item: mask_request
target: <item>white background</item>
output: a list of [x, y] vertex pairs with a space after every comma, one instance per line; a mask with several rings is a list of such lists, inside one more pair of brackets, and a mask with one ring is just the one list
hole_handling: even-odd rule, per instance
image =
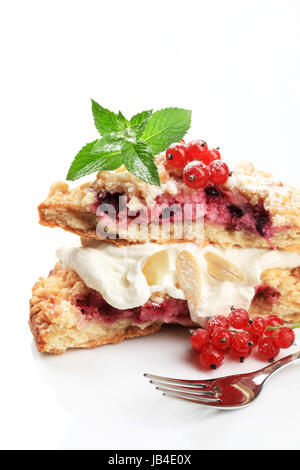
[[[1, 318], [0, 340], [1, 376], [0, 399], [0, 448], [46, 448], [149, 449], [299, 448], [299, 418], [300, 370], [298, 365], [284, 370], [268, 383], [264, 394], [249, 408], [232, 412], [221, 412], [165, 399], [148, 384], [141, 374], [146, 371], [168, 375], [194, 377], [205, 376], [190, 359], [186, 333], [178, 329], [167, 329], [156, 335], [90, 351], [74, 351], [58, 357], [45, 357], [37, 353], [27, 324], [29, 299], [32, 285], [40, 275], [46, 275], [54, 265], [56, 247], [74, 240], [73, 236], [57, 229], [53, 230], [39, 226], [36, 207], [45, 197], [52, 182], [64, 179], [73, 157], [84, 144], [96, 138], [90, 107], [90, 98], [128, 116], [145, 109], [179, 106], [194, 110], [190, 136], [206, 139], [211, 146], [220, 146], [224, 157], [232, 159], [249, 159], [262, 168], [273, 171], [281, 178], [298, 186], [299, 175], [300, 49], [300, 5], [298, 0], [220, 1], [213, 0], [91, 1], [21, 1], [0, 2], [1, 70], [0, 74], [1, 196]], [[243, 365], [234, 365], [233, 371], [247, 370], [259, 366], [253, 359]], [[226, 373], [232, 367], [229, 363], [221, 372]]]

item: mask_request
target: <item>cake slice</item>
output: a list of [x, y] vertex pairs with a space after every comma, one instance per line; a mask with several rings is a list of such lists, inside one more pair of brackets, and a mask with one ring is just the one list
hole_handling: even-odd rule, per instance
[[[155, 157], [161, 181], [161, 186], [150, 185], [140, 180], [125, 169], [99, 172], [95, 180], [72, 189], [65, 183], [60, 182], [52, 185], [48, 198], [39, 206], [40, 224], [52, 227], [59, 227], [88, 239], [101, 239], [119, 244], [125, 243], [145, 243], [151, 241], [158, 243], [173, 241], [197, 241], [202, 240], [206, 243], [215, 243], [225, 247], [232, 246], [266, 248], [275, 248], [292, 251], [300, 249], [300, 191], [284, 184], [270, 174], [256, 170], [250, 162], [241, 162], [228, 164], [231, 173], [225, 184], [215, 186], [209, 183], [202, 189], [191, 189], [184, 184], [181, 170], [169, 166], [163, 153]], [[190, 225], [188, 232], [182, 232], [183, 215]], [[199, 233], [203, 228], [200, 222], [204, 222], [204, 233]], [[107, 211], [107, 206], [113, 210]], [[186, 213], [184, 207], [188, 207]]]
[[[90, 348], [111, 343], [117, 343], [129, 338], [148, 335], [157, 331], [161, 328], [164, 316], [173, 322], [178, 315], [186, 325], [191, 324], [187, 307], [184, 302], [178, 302], [176, 307], [170, 299], [161, 299], [159, 304], [155, 298], [147, 303], [143, 309], [134, 309], [122, 310], [116, 309], [107, 304], [98, 292], [88, 288], [75, 271], [63, 269], [58, 262], [55, 267], [50, 273], [48, 278], [40, 278], [33, 288], [30, 304], [30, 317], [29, 324], [39, 351], [55, 354], [60, 354], [71, 348]], [[156, 312], [161, 310], [165, 311], [161, 316]]]
[[30, 307], [30, 326], [39, 351], [56, 354], [60, 354], [71, 348], [90, 348], [156, 332], [165, 324], [176, 324], [187, 326], [202, 324], [202, 320], [217, 313], [230, 314], [231, 305], [247, 308], [251, 316], [275, 314], [288, 322], [300, 321], [300, 256], [295, 253], [269, 250], [230, 248], [225, 250], [214, 246], [199, 247], [193, 243], [159, 245], [150, 243], [141, 245], [116, 246], [102, 242], [91, 242], [84, 247], [66, 247], [58, 250], [59, 262], [46, 278], [42, 278], [34, 285]]

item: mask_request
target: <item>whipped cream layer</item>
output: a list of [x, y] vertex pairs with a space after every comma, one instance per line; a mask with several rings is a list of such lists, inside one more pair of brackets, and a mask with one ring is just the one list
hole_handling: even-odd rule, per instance
[[[176, 299], [185, 299], [185, 294], [179, 286], [176, 268], [176, 261], [178, 254], [182, 251], [188, 251], [193, 255], [199, 265], [201, 276], [201, 302], [196, 311], [190, 311], [192, 320], [197, 323], [204, 317], [219, 314], [230, 314], [230, 306], [248, 309], [255, 293], [255, 287], [260, 284], [260, 278], [263, 271], [270, 268], [294, 268], [300, 266], [300, 256], [296, 253], [274, 250], [250, 248], [228, 248], [224, 249], [214, 245], [201, 247], [193, 243], [178, 243], [162, 245], [151, 243], [123, 246], [117, 246], [104, 242], [99, 242], [90, 247], [62, 247], [57, 250], [57, 257], [64, 268], [74, 270], [88, 287], [98, 291], [109, 304], [115, 308], [124, 310], [144, 305], [153, 293], [164, 293]], [[206, 253], [214, 253], [221, 256], [238, 267], [243, 274], [243, 279], [237, 282], [216, 279], [207, 272], [207, 262], [205, 257]], [[164, 264], [163, 274], [157, 284], [149, 285], [142, 268], [152, 254], [162, 251], [161, 259]]]

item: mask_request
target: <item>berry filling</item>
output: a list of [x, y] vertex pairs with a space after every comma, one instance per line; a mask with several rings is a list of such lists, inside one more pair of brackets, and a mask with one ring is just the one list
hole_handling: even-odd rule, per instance
[[274, 303], [278, 302], [280, 295], [280, 293], [276, 289], [266, 285], [262, 284], [262, 285], [256, 287], [255, 289], [255, 293], [254, 298], [256, 299], [260, 298], [271, 304]]
[[[97, 215], [108, 224], [115, 214], [120, 227], [122, 227], [122, 222], [127, 218], [127, 224], [135, 223], [144, 224], [155, 223], [164, 224], [170, 222], [181, 222], [185, 216], [185, 220], [196, 220], [203, 216], [206, 224], [225, 226], [227, 229], [247, 231], [269, 240], [274, 236], [275, 231], [287, 228], [286, 227], [274, 229], [269, 215], [262, 205], [251, 205], [248, 201], [241, 197], [223, 189], [221, 190], [213, 185], [209, 185], [203, 188], [191, 192], [179, 191], [176, 196], [170, 195], [162, 195], [157, 197], [154, 205], [150, 208], [141, 209], [141, 211], [131, 212], [125, 204], [129, 202], [124, 194], [118, 193], [110, 193], [103, 191], [97, 195], [97, 200], [93, 205], [91, 209], [95, 213], [97, 210]], [[102, 206], [103, 204], [111, 205], [113, 209], [113, 213], [107, 210], [106, 206]], [[100, 204], [102, 207], [99, 211]]]
[[133, 308], [126, 310], [122, 310], [115, 308], [110, 305], [103, 299], [102, 295], [93, 289], [89, 289], [88, 295], [82, 296], [77, 296], [72, 299], [72, 304], [78, 308], [86, 321], [102, 322], [107, 324], [111, 324], [117, 321], [129, 319], [138, 325], [150, 321], [160, 321], [166, 323], [185, 323], [190, 322], [190, 316], [186, 300], [167, 298], [160, 303], [149, 300], [147, 303], [140, 307]]
[[120, 211], [125, 209], [122, 204], [122, 196], [125, 194], [119, 193], [111, 193], [103, 191], [102, 191], [97, 194], [97, 198], [94, 204], [92, 205], [91, 210], [96, 213], [99, 206], [102, 205], [106, 204], [108, 205], [112, 205], [118, 215]]
[[[274, 230], [269, 215], [261, 205], [252, 205], [245, 201], [238, 200], [239, 198], [228, 192], [222, 191], [214, 186], [207, 186], [205, 189], [195, 190], [191, 193], [180, 192], [174, 197], [168, 196], [161, 196], [157, 198], [157, 204], [162, 207], [167, 206], [176, 205], [177, 209], [185, 204], [194, 204], [190, 211], [185, 212], [194, 220], [198, 217], [204, 215], [204, 220], [206, 224], [210, 224], [221, 225], [234, 230], [244, 230], [249, 231], [264, 238], [269, 239], [274, 235]], [[202, 211], [196, 211], [196, 204], [202, 204]], [[176, 217], [172, 217], [170, 222], [176, 221]], [[184, 211], [177, 211], [181, 213]]]
[[[106, 302], [100, 293], [90, 288], [87, 295], [80, 295], [73, 298], [72, 302], [80, 311], [82, 315], [81, 320], [86, 321], [102, 322], [108, 324], [112, 324], [117, 321], [129, 319], [137, 324], [148, 322], [160, 321], [164, 323], [180, 323], [187, 324], [191, 322], [190, 314], [186, 300], [177, 299], [169, 297], [165, 298], [161, 303], [150, 300], [142, 306], [125, 310], [121, 310], [113, 307]], [[256, 286], [254, 298], [260, 297], [270, 303], [277, 302], [280, 294], [276, 289], [266, 285]], [[216, 315], [212, 317], [208, 326], [208, 330], [212, 329], [217, 326], [228, 328], [228, 318]], [[219, 316], [225, 323], [218, 323]]]

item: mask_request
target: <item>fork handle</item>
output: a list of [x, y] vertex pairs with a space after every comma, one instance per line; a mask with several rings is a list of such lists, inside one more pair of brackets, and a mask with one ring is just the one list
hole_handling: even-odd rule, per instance
[[276, 372], [281, 368], [286, 366], [300, 359], [300, 351], [291, 354], [272, 363], [268, 366], [262, 369], [261, 368], [262, 376], [262, 383], [266, 381], [272, 374]]

